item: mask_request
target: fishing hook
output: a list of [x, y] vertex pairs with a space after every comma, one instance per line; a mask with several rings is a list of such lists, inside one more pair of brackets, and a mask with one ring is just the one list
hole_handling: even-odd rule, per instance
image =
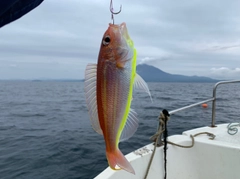
[[120, 6], [120, 10], [118, 12], [114, 12], [113, 9], [113, 5], [112, 0], [110, 2], [110, 7], [111, 17], [114, 25], [114, 15], [116, 15], [120, 13], [122, 9], [122, 5]]

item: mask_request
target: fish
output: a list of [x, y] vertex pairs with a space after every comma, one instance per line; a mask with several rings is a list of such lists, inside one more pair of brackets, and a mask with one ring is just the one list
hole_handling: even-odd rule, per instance
[[122, 153], [118, 147], [119, 143], [128, 139], [135, 133], [138, 127], [138, 121], [137, 114], [131, 107], [133, 91], [137, 90], [144, 91], [152, 98], [147, 84], [136, 72], [137, 58], [137, 52], [134, 47], [134, 43], [129, 36], [125, 21], [119, 25], [110, 23], [108, 28], [104, 34], [100, 46], [97, 64], [88, 64], [85, 71], [85, 79], [84, 86], [86, 101], [91, 123], [93, 129], [104, 137], [106, 149], [106, 156], [110, 167], [114, 170], [118, 170], [122, 169], [128, 172], [135, 174], [135, 171], [129, 162]]

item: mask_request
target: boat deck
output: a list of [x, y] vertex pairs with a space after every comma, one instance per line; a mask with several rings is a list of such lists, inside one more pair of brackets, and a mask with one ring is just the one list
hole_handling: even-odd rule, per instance
[[[191, 130], [190, 130], [183, 132], [183, 135], [190, 136], [190, 135], [194, 135], [201, 132], [208, 132], [214, 134], [215, 136], [214, 140], [207, 140], [207, 135], [200, 135], [194, 138], [199, 142], [203, 141], [205, 142], [207, 141], [210, 143], [216, 143], [224, 145], [230, 145], [231, 147], [235, 147], [240, 148], [240, 132], [236, 131], [236, 134], [232, 135], [231, 136], [228, 132], [228, 124], [220, 124], [222, 125], [218, 125], [215, 127], [204, 127]], [[230, 125], [236, 125], [236, 130], [240, 129], [240, 127], [238, 123], [233, 123]], [[234, 133], [234, 131], [229, 131], [232, 133]]]

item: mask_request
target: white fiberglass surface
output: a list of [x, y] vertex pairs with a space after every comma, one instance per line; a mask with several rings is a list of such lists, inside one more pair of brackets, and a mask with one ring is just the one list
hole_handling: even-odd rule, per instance
[[[234, 144], [230, 143], [228, 139], [226, 143], [224, 138], [232, 138], [224, 131], [226, 126], [227, 125], [216, 128], [197, 128], [199, 129], [184, 132], [184, 135], [176, 135], [169, 137], [169, 141], [184, 145], [190, 145], [191, 141], [190, 134], [195, 134], [199, 132], [213, 132], [216, 136], [215, 140], [210, 140], [208, 135], [203, 135], [195, 137], [195, 145], [191, 148], [182, 148], [170, 145], [168, 145], [167, 156], [167, 179], [214, 179], [222, 179], [237, 178], [239, 177], [238, 173], [240, 164], [240, 143], [236, 143], [235, 139]], [[143, 179], [145, 175], [147, 168], [153, 149], [153, 145], [150, 144], [142, 148], [127, 155], [127, 158], [135, 170], [136, 175], [133, 175], [124, 171], [114, 171], [108, 168], [95, 178], [98, 179]], [[162, 179], [164, 175], [163, 147], [159, 147], [156, 151], [147, 179]]]

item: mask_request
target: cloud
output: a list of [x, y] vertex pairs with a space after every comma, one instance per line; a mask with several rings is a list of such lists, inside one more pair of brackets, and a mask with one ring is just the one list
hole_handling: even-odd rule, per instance
[[219, 68], [211, 68], [211, 74], [213, 77], [227, 79], [239, 79], [240, 77], [240, 68], [232, 68], [232, 69], [225, 67], [221, 67]]
[[146, 64], [152, 61], [155, 61], [157, 59], [150, 57], [147, 57], [143, 58], [139, 60], [138, 59], [138, 64]]
[[[171, 73], [187, 75], [217, 75], [211, 69], [225, 67], [229, 69], [234, 69], [238, 66], [240, 57], [240, 13], [239, 9], [240, 5], [240, 1], [236, 0], [229, 1], [185, 0], [178, 2], [158, 0], [141, 1], [137, 0], [114, 0], [114, 9], [117, 11], [122, 4], [122, 12], [115, 16], [115, 23], [126, 22], [130, 37], [133, 40], [138, 53], [138, 63], [147, 63], [155, 66], [167, 72]], [[109, 1], [95, 0], [89, 1], [70, 0], [66, 1], [45, 1], [38, 7], [22, 18], [0, 29], [0, 78], [37, 78], [42, 76], [52, 78], [83, 78], [85, 66], [89, 63], [96, 63], [98, 56], [101, 39], [103, 34], [111, 21], [111, 16], [109, 10]], [[218, 78], [224, 78], [225, 74], [219, 72]], [[16, 64], [15, 68], [10, 65]], [[8, 70], [4, 70], [5, 66]]]

